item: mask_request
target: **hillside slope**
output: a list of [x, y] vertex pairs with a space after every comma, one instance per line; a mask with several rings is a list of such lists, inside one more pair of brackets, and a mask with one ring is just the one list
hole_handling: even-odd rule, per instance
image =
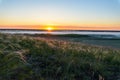
[[58, 40], [34, 39], [36, 38], [34, 38], [22, 35], [14, 35], [4, 34], [0, 34], [0, 80], [100, 80], [98, 79], [103, 78], [106, 80], [116, 80], [120, 79], [120, 51], [118, 50], [114, 50], [106, 48], [100, 47], [91, 46], [78, 43], [67, 42]]

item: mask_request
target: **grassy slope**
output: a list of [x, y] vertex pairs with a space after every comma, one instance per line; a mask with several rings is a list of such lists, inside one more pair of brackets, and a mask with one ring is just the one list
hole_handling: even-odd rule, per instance
[[[49, 34], [33, 34], [29, 35], [31, 34], [25, 34], [28, 36], [36, 37], [40, 37], [48, 39], [54, 39], [67, 41], [76, 42], [81, 42], [85, 44], [95, 45], [104, 46], [111, 48], [115, 48], [120, 49], [120, 38], [114, 38], [116, 37], [112, 38], [106, 38], [98, 37], [101, 35], [86, 35], [72, 34], [62, 34], [58, 35], [54, 34], [55, 35]], [[107, 37], [111, 35], [109, 35], [102, 35], [100, 36]]]
[[105, 80], [116, 80], [119, 78], [120, 78], [120, 52], [119, 50], [114, 50], [100, 47], [96, 47], [82, 44], [80, 44], [69, 42], [54, 40], [39, 39], [35, 39], [30, 37], [21, 35], [22, 36], [16, 35], [10, 35], [0, 34], [0, 80], [28, 80], [26, 79], [33, 80], [91, 80], [94, 78], [97, 80], [98, 76], [101, 76], [105, 78]]

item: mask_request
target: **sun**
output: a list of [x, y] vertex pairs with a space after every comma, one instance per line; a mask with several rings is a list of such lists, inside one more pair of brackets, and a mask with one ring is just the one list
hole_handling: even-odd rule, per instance
[[45, 29], [49, 31], [55, 30], [54, 29], [54, 25], [46, 25]]
[[49, 31], [54, 30], [52, 29], [54, 28], [50, 27], [45, 28]]

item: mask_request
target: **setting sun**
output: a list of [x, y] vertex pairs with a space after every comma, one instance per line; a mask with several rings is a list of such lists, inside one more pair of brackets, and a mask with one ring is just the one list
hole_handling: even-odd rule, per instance
[[47, 27], [47, 31], [48, 30], [50, 31], [54, 29], [51, 27]]
[[51, 24], [45, 26], [47, 27], [45, 29], [49, 31], [54, 30], [54, 25], [49, 25]]

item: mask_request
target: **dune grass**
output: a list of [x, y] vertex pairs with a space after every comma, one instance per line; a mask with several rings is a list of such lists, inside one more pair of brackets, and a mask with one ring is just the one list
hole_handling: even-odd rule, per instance
[[116, 80], [120, 79], [120, 50], [114, 50], [102, 47], [91, 46], [78, 43], [67, 42], [58, 40], [54, 40], [38, 39], [32, 37], [21, 35], [0, 34], [0, 80], [100, 80], [98, 79], [103, 78], [106, 80]]

